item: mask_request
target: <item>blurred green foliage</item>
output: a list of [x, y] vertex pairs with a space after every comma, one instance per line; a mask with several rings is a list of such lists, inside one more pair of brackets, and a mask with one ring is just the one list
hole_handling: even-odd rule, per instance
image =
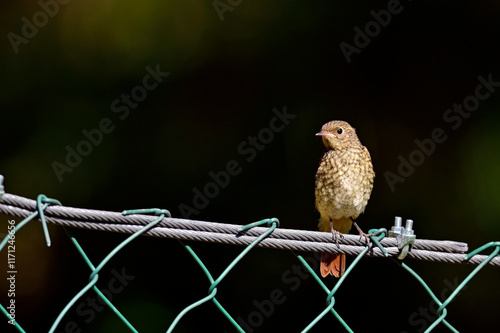
[[[443, 119], [444, 112], [474, 93], [480, 75], [500, 82], [499, 7], [496, 2], [401, 2], [402, 10], [347, 62], [339, 46], [342, 41], [354, 45], [358, 26], [363, 32], [375, 13], [387, 8], [389, 2], [289, 1], [232, 1], [233, 7], [220, 16], [211, 1], [104, 1], [73, 1], [50, 8], [54, 13], [29, 41], [18, 45], [17, 54], [8, 37], [10, 32], [22, 37], [23, 17], [30, 21], [43, 9], [37, 1], [4, 1], [0, 6], [2, 69], [0, 79], [1, 134], [0, 173], [4, 175], [6, 192], [34, 198], [39, 192], [58, 199], [65, 205], [110, 210], [150, 207], [166, 208], [180, 218], [179, 204], [192, 204], [195, 188], [202, 189], [211, 179], [208, 173], [223, 170], [229, 160], [237, 160], [243, 169], [198, 215], [189, 218], [244, 224], [267, 217], [279, 217], [282, 227], [315, 230], [317, 218], [313, 196], [314, 176], [323, 147], [315, 135], [323, 123], [337, 118], [348, 121], [355, 127], [362, 142], [370, 150], [377, 176], [372, 197], [359, 223], [365, 229], [390, 226], [395, 215], [414, 219], [417, 238], [450, 239], [467, 242], [473, 248], [499, 238], [499, 119], [500, 92], [494, 92], [454, 131]], [[208, 282], [176, 241], [140, 238], [110, 266], [125, 267], [138, 277], [116, 300], [137, 323], [141, 332], [165, 330], [173, 317], [187, 305], [207, 294]], [[45, 249], [40, 225], [32, 224], [18, 234], [18, 320], [30, 331], [44, 331], [90, 274], [61, 229], [51, 228], [54, 247]], [[255, 310], [251, 301], [266, 298], [276, 288], [283, 290], [287, 299], [256, 331], [299, 331], [322, 310], [325, 295], [308, 279], [295, 291], [289, 290], [281, 275], [297, 263], [291, 254], [257, 250], [230, 274], [220, 287], [218, 297], [234, 316], [244, 318]], [[420, 331], [409, 318], [429, 301], [415, 283], [395, 265], [379, 259], [366, 259], [337, 297], [338, 310], [356, 331], [374, 330], [371, 323], [382, 316], [393, 320], [384, 326], [384, 332]], [[463, 331], [494, 331], [494, 312], [499, 308], [498, 269], [486, 268], [450, 306], [448, 321]], [[413, 140], [429, 138], [434, 128], [445, 128], [448, 138], [391, 192], [383, 174], [398, 171], [399, 156], [406, 158], [417, 148]], [[115, 126], [60, 182], [53, 168], [54, 161], [65, 163], [68, 145], [74, 149], [86, 138], [82, 131], [96, 129], [105, 117]], [[247, 163], [237, 147], [269, 125], [273, 108], [284, 108], [296, 117]], [[111, 104], [142, 83], [148, 66], [171, 74], [121, 120]], [[462, 279], [472, 267], [409, 262], [436, 291], [443, 289], [445, 280]], [[224, 318], [208, 305], [192, 313], [179, 325], [179, 331], [233, 331]], [[124, 237], [117, 235], [75, 230], [75, 234], [96, 262]], [[240, 248], [195, 243], [217, 276]], [[75, 312], [67, 318], [76, 321], [83, 332], [124, 331], [107, 311], [88, 324]], [[372, 290], [390, 290], [389, 294], [372, 304]], [[337, 327], [334, 317], [323, 320], [317, 329]], [[0, 227], [9, 219], [1, 216]], [[471, 321], [470, 310], [478, 310]]]

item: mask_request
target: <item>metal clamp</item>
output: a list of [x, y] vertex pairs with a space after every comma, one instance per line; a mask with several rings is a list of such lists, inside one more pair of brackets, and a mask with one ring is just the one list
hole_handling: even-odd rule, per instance
[[413, 229], [412, 230], [413, 224], [413, 220], [409, 219], [406, 220], [405, 227], [402, 227], [402, 218], [396, 215], [394, 225], [388, 233], [390, 237], [396, 238], [398, 249], [402, 250], [401, 251], [397, 258], [401, 260], [405, 258], [407, 254], [411, 249], [414, 243], [416, 236]]

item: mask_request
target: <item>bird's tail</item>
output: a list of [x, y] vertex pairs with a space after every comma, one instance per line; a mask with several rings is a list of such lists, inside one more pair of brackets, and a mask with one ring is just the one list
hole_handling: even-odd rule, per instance
[[346, 257], [344, 254], [322, 253], [321, 258], [320, 269], [322, 277], [324, 278], [330, 274], [337, 278], [341, 277], [345, 271]]

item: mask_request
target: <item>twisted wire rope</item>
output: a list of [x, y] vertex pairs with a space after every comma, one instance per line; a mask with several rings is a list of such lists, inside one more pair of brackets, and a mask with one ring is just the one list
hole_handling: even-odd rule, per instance
[[[144, 235], [168, 238], [237, 245], [248, 245], [268, 229], [263, 227], [255, 227], [244, 232], [240, 232], [241, 225], [222, 223], [171, 218], [165, 217], [157, 226], [145, 232]], [[155, 219], [155, 216], [137, 215], [123, 215], [123, 213], [61, 206], [50, 206], [44, 211], [47, 222], [57, 225], [77, 228], [130, 234], [134, 233]], [[346, 234], [344, 238], [339, 239], [340, 247], [335, 244], [330, 233], [315, 231], [299, 230], [278, 228], [266, 238], [261, 241], [257, 246], [267, 248], [298, 251], [342, 253], [349, 255], [359, 255], [366, 247], [365, 240], [358, 236]], [[488, 256], [478, 254], [466, 261], [467, 244], [460, 242], [416, 239], [412, 249], [407, 256], [412, 259], [453, 263], [481, 264]], [[5, 214], [24, 218], [36, 210], [36, 201], [16, 195], [5, 193], [0, 202], [0, 212]], [[380, 242], [390, 256], [397, 256], [399, 252], [395, 238], [386, 237]], [[375, 247], [366, 256], [381, 257], [385, 256], [379, 248]], [[489, 265], [500, 266], [500, 256], [490, 260]]]

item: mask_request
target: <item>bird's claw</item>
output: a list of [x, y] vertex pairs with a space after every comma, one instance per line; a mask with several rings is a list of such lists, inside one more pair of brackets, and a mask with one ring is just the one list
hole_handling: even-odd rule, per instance
[[333, 240], [336, 244], [339, 249], [340, 247], [339, 242], [339, 238], [340, 238], [344, 239], [344, 235], [338, 231], [332, 229], [332, 238]]
[[371, 233], [371, 234], [364, 233], [359, 227], [356, 222], [352, 219], [351, 219], [354, 225], [358, 231], [360, 236], [360, 240], [363, 236], [365, 238], [367, 247], [369, 244], [370, 246], [370, 241], [369, 237], [373, 236], [375, 235]]
[[372, 233], [368, 234], [363, 232], [360, 232], [360, 239], [363, 238], [366, 240], [366, 245], [369, 245], [371, 243], [369, 237], [374, 236], [374, 234]]
[[340, 238], [344, 239], [344, 235], [338, 231], [333, 228], [333, 223], [330, 221], [332, 235], [332, 239], [336, 244], [339, 249], [340, 247], [339, 242], [339, 238]]

